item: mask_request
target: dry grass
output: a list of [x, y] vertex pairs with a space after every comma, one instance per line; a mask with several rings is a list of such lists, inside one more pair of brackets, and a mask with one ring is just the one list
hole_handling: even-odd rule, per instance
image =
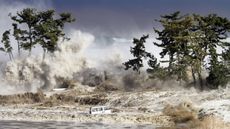
[[230, 129], [230, 125], [225, 123], [224, 122], [222, 119], [217, 117], [217, 116], [210, 115], [205, 116], [202, 118], [198, 118], [199, 112], [199, 110], [195, 108], [192, 104], [193, 103], [185, 102], [176, 106], [168, 105], [164, 108], [163, 113], [168, 116], [172, 117], [172, 119], [175, 124], [175, 126], [173, 127], [162, 127], [157, 129]]
[[55, 94], [46, 99], [46, 101], [40, 106], [47, 106], [49, 107], [56, 106], [64, 104], [68, 104], [72, 105], [77, 103], [81, 105], [93, 105], [104, 104], [108, 101], [105, 97], [105, 96], [100, 94], [98, 95], [94, 95], [80, 96], [73, 94], [72, 94], [66, 93], [68, 94]]
[[118, 91], [123, 89], [119, 88], [116, 84], [115, 86], [115, 83], [111, 82], [107, 80], [108, 81], [105, 81], [99, 85], [95, 88], [95, 92], [103, 92], [114, 91]]
[[70, 91], [60, 94], [54, 94], [49, 97], [47, 97], [44, 93], [40, 91], [37, 93], [28, 93], [12, 95], [0, 95], [0, 104], [3, 105], [22, 104], [35, 104], [37, 103], [41, 105], [39, 106], [44, 106], [49, 107], [62, 105], [69, 104], [74, 105], [72, 104], [89, 105], [93, 105], [104, 104], [108, 101], [105, 94], [101, 94], [83, 95], [79, 95], [73, 90], [74, 91]]
[[44, 93], [39, 91], [38, 93], [26, 93], [22, 94], [10, 95], [0, 95], [0, 104], [25, 104], [40, 103], [44, 101], [45, 99], [45, 94], [42, 94]]
[[168, 116], [171, 116], [173, 121], [175, 122], [173, 123], [186, 123], [186, 122], [194, 120], [198, 118], [198, 109], [195, 108], [192, 104], [193, 103], [187, 102], [183, 102], [176, 106], [168, 105], [164, 108], [163, 113]]
[[207, 116], [203, 118], [200, 122], [199, 126], [194, 129], [230, 129], [230, 125], [225, 123], [222, 119], [215, 116], [210, 115], [212, 116]]

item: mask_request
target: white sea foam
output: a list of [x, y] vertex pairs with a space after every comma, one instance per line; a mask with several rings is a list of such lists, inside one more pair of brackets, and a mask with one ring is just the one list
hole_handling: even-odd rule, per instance
[[75, 73], [85, 68], [91, 67], [86, 58], [82, 53], [87, 46], [91, 44], [94, 40], [94, 36], [90, 34], [79, 31], [74, 31], [71, 35], [71, 40], [63, 42], [58, 44], [58, 50], [51, 54], [47, 54], [44, 60], [42, 58], [42, 54], [36, 56], [32, 56], [21, 59], [16, 59], [7, 63], [5, 67], [4, 73], [2, 79], [6, 83], [0, 85], [2, 87], [15, 87], [20, 87], [21, 90], [35, 91], [39, 88], [47, 89], [51, 89], [58, 86], [58, 80], [61, 79], [66, 79], [66, 78], [70, 79], [73, 77], [73, 73]]

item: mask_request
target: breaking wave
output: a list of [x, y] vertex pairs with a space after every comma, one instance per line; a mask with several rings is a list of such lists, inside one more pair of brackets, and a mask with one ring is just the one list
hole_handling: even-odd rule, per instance
[[71, 36], [71, 40], [59, 43], [58, 50], [51, 54], [47, 54], [43, 61], [42, 54], [39, 55], [27, 57], [23, 59], [16, 59], [13, 61], [8, 62], [2, 67], [3, 71], [1, 79], [2, 79], [1, 87], [6, 87], [2, 89], [0, 94], [8, 94], [5, 92], [23, 92], [27, 91], [35, 92], [38, 88], [45, 89], [49, 90], [60, 85], [58, 80], [65, 79], [73, 79], [73, 73], [80, 71], [85, 68], [93, 67], [88, 63], [86, 56], [85, 58], [83, 52], [94, 40], [94, 36], [90, 34], [79, 31], [74, 31]]

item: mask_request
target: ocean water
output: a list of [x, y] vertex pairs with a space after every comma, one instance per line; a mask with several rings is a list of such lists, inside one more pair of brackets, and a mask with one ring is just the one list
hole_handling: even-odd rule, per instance
[[154, 126], [152, 125], [147, 125], [149, 124], [144, 125], [126, 124], [114, 124], [96, 123], [87, 123], [69, 122], [59, 122], [55, 121], [41, 122], [23, 121], [0, 121], [0, 129], [154, 129]]

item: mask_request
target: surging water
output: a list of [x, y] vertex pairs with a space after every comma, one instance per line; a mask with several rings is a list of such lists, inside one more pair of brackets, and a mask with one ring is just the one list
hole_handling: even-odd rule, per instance
[[152, 125], [141, 125], [117, 124], [112, 124], [94, 123], [86, 123], [68, 122], [51, 122], [53, 121], [47, 122], [39, 122], [21, 121], [0, 121], [0, 125], [1, 125], [0, 129], [9, 129], [16, 128], [31, 129], [48, 128], [49, 128], [68, 129], [66, 128], [71, 129], [86, 129], [84, 128], [91, 129], [127, 129], [127, 128], [134, 129], [154, 129], [154, 126]]
[[[51, 89], [58, 86], [58, 79], [66, 78], [71, 79], [73, 74], [85, 68], [91, 67], [90, 66], [87, 61], [87, 60], [82, 53], [87, 46], [91, 44], [94, 40], [94, 36], [90, 34], [79, 31], [75, 31], [72, 35], [70, 41], [59, 43], [58, 50], [51, 54], [47, 54], [44, 60], [42, 59], [42, 55], [35, 56], [31, 56], [23, 59], [16, 59], [13, 61], [7, 63], [4, 69], [4, 72], [1, 79], [2, 79], [1, 87], [5, 87], [7, 90], [11, 89], [10, 93], [14, 88], [17, 92], [19, 88], [22, 91], [35, 91], [39, 88], [47, 89]], [[2, 94], [8, 91], [1, 90]]]

